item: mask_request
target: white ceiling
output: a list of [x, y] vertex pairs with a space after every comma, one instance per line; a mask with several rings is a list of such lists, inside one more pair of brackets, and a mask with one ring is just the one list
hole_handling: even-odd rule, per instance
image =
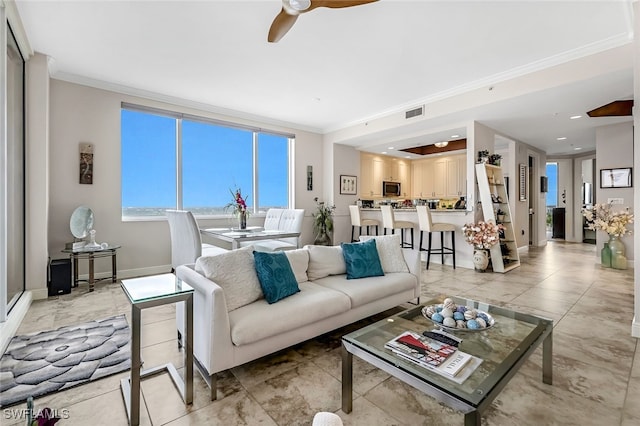
[[[271, 22], [281, 9], [281, 0], [243, 1], [54, 1], [17, 0], [17, 7], [33, 50], [52, 56], [52, 77], [60, 79], [201, 103], [216, 110], [323, 133], [339, 132], [358, 124], [423, 104], [429, 105], [476, 90], [501, 85], [506, 79], [522, 88], [497, 95], [495, 100], [468, 106], [461, 103], [411, 129], [369, 134], [365, 137], [345, 137], [341, 142], [374, 151], [393, 139], [397, 147], [418, 145], [444, 136], [467, 120], [478, 120], [505, 134], [556, 155], [595, 150], [595, 127], [632, 118], [586, 118], [586, 111], [615, 100], [633, 98], [633, 56], [622, 49], [622, 59], [597, 65], [597, 73], [575, 69], [577, 81], [567, 78], [568, 68], [546, 77], [547, 85], [527, 83], [526, 74], [574, 62], [591, 55], [631, 45], [633, 21], [630, 1], [421, 1], [385, 0], [361, 6], [341, 9], [319, 8], [300, 16], [293, 28], [278, 44], [265, 41]], [[573, 114], [583, 114], [580, 120], [568, 120]]]

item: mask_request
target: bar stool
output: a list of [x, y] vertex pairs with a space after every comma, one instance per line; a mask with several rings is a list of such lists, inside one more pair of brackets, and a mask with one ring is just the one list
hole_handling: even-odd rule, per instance
[[378, 220], [372, 219], [362, 219], [361, 216], [360, 207], [356, 205], [350, 205], [349, 208], [351, 220], [352, 229], [351, 236], [351, 242], [357, 242], [354, 238], [355, 227], [359, 227], [359, 235], [362, 235], [362, 227], [365, 226], [367, 227], [367, 235], [371, 235], [370, 232], [370, 226], [375, 226], [377, 237], [380, 223]]
[[[441, 261], [444, 266], [444, 258], [445, 254], [453, 254], [453, 267], [455, 270], [455, 225], [448, 223], [434, 223], [432, 222], [430, 209], [426, 206], [416, 206], [419, 223], [420, 235], [420, 242], [419, 249], [422, 251], [427, 251], [426, 269], [429, 269], [430, 258], [431, 254], [441, 254]], [[440, 232], [441, 245], [440, 249], [432, 249], [432, 232]], [[444, 246], [444, 236], [445, 232], [451, 232], [451, 243], [452, 247], [450, 248]], [[426, 250], [422, 248], [424, 232], [428, 232], [428, 247]]]
[[[401, 230], [401, 247], [414, 249], [414, 234], [413, 230], [415, 223], [407, 221], [395, 221], [394, 213], [391, 206], [387, 205], [380, 206], [382, 215], [382, 220], [384, 231], [385, 236], [387, 229], [391, 229], [391, 233], [394, 234], [396, 228]], [[405, 229], [411, 229], [411, 244], [405, 242], [404, 233]]]

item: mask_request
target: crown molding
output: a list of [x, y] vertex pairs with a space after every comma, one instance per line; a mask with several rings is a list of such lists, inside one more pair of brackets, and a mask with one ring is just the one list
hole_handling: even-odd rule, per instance
[[402, 113], [406, 110], [412, 108], [416, 105], [428, 105], [432, 103], [480, 89], [560, 65], [632, 43], [633, 39], [633, 31], [631, 27], [626, 32], [592, 43], [536, 61], [476, 80], [434, 94], [425, 98], [416, 99], [388, 109], [377, 114], [354, 121], [336, 125], [323, 129], [324, 134], [346, 129], [352, 126], [356, 126], [395, 114]]
[[297, 130], [318, 134], [322, 134], [322, 129], [317, 128], [284, 121], [217, 106], [182, 98], [149, 91], [115, 83], [108, 82], [74, 74], [56, 71], [55, 59], [49, 61], [49, 70], [51, 78], [72, 83], [150, 100], [202, 111], [230, 118], [240, 119], [260, 123], [262, 128], [266, 124], [286, 129], [293, 133]]

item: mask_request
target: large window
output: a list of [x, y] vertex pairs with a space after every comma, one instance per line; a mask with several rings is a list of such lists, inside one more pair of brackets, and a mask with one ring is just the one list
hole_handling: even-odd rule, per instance
[[230, 191], [239, 188], [248, 198], [248, 204], [253, 213], [261, 213], [272, 207], [286, 208], [290, 207], [290, 153], [294, 135], [286, 135], [170, 112], [154, 110], [124, 104], [121, 112], [122, 174], [122, 217], [163, 216], [166, 209], [176, 208], [190, 210], [196, 215], [211, 216], [226, 214], [225, 207], [232, 199]]

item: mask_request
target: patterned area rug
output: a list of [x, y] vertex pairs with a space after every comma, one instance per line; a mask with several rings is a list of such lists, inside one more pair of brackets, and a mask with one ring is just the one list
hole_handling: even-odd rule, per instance
[[124, 314], [98, 321], [94, 321], [74, 326], [63, 327], [53, 331], [42, 332], [14, 337], [9, 344], [7, 350], [0, 360], [0, 408], [24, 401], [30, 396], [37, 397], [75, 386], [129, 369], [130, 365], [130, 330]]

